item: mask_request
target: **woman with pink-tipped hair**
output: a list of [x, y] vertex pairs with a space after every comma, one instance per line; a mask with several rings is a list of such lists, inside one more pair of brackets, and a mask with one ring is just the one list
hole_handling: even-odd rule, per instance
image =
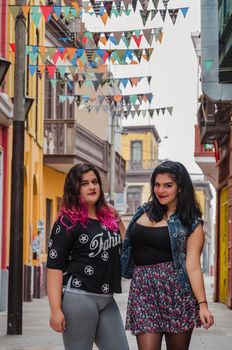
[[99, 173], [93, 165], [86, 163], [73, 166], [67, 175], [64, 186], [63, 202], [57, 219], [53, 227], [48, 246], [47, 273], [47, 284], [50, 309], [50, 325], [56, 332], [62, 332], [65, 350], [92, 350], [93, 342], [102, 350], [125, 350], [129, 349], [123, 324], [118, 307], [112, 293], [121, 293], [120, 251], [122, 238], [120, 234], [124, 229], [122, 222], [118, 219], [115, 209], [106, 203]]

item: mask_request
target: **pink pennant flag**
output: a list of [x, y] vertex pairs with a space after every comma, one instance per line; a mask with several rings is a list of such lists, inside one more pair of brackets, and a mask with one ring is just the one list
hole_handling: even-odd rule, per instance
[[43, 15], [45, 19], [45, 23], [46, 21], [47, 23], [50, 18], [50, 15], [52, 11], [53, 7], [51, 6], [45, 6], [41, 5], [40, 8]]
[[138, 48], [140, 47], [141, 39], [142, 39], [142, 35], [140, 34], [138, 38], [135, 34], [133, 35], [132, 36]]
[[56, 66], [54, 65], [47, 65], [46, 68], [48, 72], [50, 78], [54, 78], [54, 74], [56, 70]]

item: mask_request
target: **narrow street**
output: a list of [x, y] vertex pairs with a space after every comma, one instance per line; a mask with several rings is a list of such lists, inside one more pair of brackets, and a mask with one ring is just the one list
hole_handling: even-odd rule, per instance
[[[22, 336], [6, 336], [6, 328], [7, 316], [6, 312], [0, 314], [0, 350], [61, 350], [63, 349], [61, 336], [52, 331], [48, 325], [49, 311], [47, 298], [40, 299], [34, 299], [33, 302], [24, 303], [23, 334]], [[206, 331], [202, 329], [195, 330], [193, 336], [190, 350], [231, 350], [232, 346], [232, 311], [222, 304], [212, 302], [212, 294], [213, 290], [212, 285], [212, 277], [205, 278], [208, 299], [210, 303], [210, 307], [214, 314], [215, 318], [215, 324], [210, 330]], [[124, 319], [126, 310], [127, 294], [129, 285], [129, 281], [125, 280], [123, 282], [123, 293], [116, 297], [118, 303]], [[131, 350], [135, 350], [137, 349], [135, 337], [131, 336], [128, 332], [128, 338]], [[164, 343], [161, 350], [165, 350], [165, 345]]]

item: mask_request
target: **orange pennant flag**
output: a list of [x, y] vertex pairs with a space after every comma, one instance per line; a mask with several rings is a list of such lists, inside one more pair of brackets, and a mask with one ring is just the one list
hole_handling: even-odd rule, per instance
[[108, 15], [106, 11], [105, 14], [104, 12], [102, 16], [100, 16], [100, 17], [103, 23], [106, 25], [106, 23], [108, 19], [109, 16]]
[[23, 13], [25, 18], [27, 18], [28, 14], [30, 10], [31, 6], [26, 5], [22, 5], [24, 6], [21, 6], [22, 10]]

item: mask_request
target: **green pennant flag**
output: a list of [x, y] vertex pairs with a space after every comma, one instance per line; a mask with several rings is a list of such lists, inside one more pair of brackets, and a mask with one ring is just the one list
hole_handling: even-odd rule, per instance
[[40, 27], [39, 26], [42, 15], [41, 13], [32, 13], [31, 15], [32, 21], [33, 21], [36, 28]]
[[211, 70], [211, 69], [214, 62], [214, 60], [209, 59], [207, 60], [203, 60], [203, 65], [207, 73], [208, 72]]
[[56, 87], [57, 79], [50, 79], [51, 84], [54, 89]]
[[15, 21], [16, 19], [16, 18], [21, 8], [20, 6], [10, 6], [10, 12], [12, 15], [14, 19]]

